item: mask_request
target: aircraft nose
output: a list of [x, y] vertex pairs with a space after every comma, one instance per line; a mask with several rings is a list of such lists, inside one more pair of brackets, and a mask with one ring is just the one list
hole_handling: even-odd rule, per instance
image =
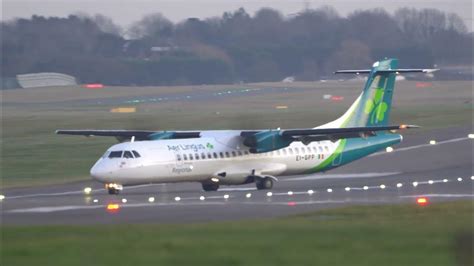
[[90, 174], [92, 178], [102, 182], [106, 181], [108, 172], [106, 168], [103, 164], [99, 163], [97, 163], [91, 168], [90, 173]]

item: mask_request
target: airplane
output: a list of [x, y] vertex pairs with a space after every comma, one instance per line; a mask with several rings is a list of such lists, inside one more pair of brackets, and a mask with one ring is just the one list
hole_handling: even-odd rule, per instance
[[167, 131], [132, 130], [56, 130], [57, 134], [92, 136], [105, 136], [117, 138], [121, 143], [111, 146], [93, 166], [90, 171], [92, 178], [105, 184], [109, 194], [119, 194], [125, 186], [156, 183], [187, 182], [200, 182], [204, 191], [217, 191], [221, 185], [238, 185], [255, 183], [258, 190], [271, 189], [278, 176], [299, 175], [326, 171], [344, 165], [402, 141], [402, 136], [396, 131], [419, 127], [414, 125], [388, 125], [396, 74], [404, 73], [430, 73], [438, 69], [398, 69], [398, 59], [385, 59], [374, 63], [371, 69], [335, 71], [335, 74], [368, 74], [368, 78], [361, 94], [344, 114], [336, 120], [314, 128], [245, 130]]

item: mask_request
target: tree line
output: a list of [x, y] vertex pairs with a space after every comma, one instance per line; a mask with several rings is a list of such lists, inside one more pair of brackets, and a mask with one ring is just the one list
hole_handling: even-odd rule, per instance
[[331, 6], [315, 9], [307, 9], [290, 16], [284, 16], [274, 9], [264, 8], [251, 15], [242, 8], [231, 12], [225, 12], [222, 16], [204, 19], [190, 18], [175, 24], [160, 13], [150, 14], [126, 28], [122, 28], [105, 16], [71, 15], [66, 18], [33, 16], [29, 19], [18, 19], [1, 23], [2, 35], [2, 78], [14, 76], [18, 74], [41, 72], [59, 72], [75, 76], [83, 83], [99, 82], [110, 85], [173, 85], [276, 81], [292, 75], [298, 80], [316, 80], [328, 75], [337, 68], [365, 68], [374, 61], [386, 57], [398, 57], [404, 67], [423, 67], [437, 65], [472, 65], [473, 33], [469, 32], [459, 15], [432, 9], [420, 9], [402, 8], [391, 14], [382, 9], [360, 10], [342, 17]]

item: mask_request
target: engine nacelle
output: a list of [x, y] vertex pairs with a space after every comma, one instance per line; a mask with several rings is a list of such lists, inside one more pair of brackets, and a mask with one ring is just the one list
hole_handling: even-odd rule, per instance
[[253, 135], [245, 137], [243, 144], [251, 149], [248, 150], [252, 153], [261, 153], [268, 152], [289, 146], [293, 142], [293, 138], [281, 136], [280, 132], [279, 130], [275, 131], [269, 130], [271, 131], [265, 131], [256, 133]]

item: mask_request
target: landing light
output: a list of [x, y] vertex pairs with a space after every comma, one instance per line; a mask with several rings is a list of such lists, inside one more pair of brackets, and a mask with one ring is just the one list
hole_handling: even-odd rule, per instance
[[127, 203], [127, 199], [125, 198], [124, 197], [121, 201], [123, 202], [121, 203]]
[[6, 198], [5, 197], [4, 195], [0, 195], [0, 201], [2, 201]]
[[414, 182], [412, 183], [413, 187], [417, 187], [418, 186], [418, 182]]
[[98, 203], [98, 199], [94, 199], [93, 202], [94, 203]]
[[443, 182], [446, 183], [448, 182], [448, 179], [443, 179]]
[[464, 180], [460, 177], [456, 179], [458, 180], [456, 181], [462, 182]]
[[401, 183], [397, 183], [396, 187], [397, 185], [397, 188], [400, 188], [404, 185]]
[[310, 195], [314, 194], [314, 191], [313, 190], [309, 190], [306, 192]]
[[219, 182], [219, 179], [217, 178], [211, 178], [211, 181], [217, 183]]
[[386, 150], [386, 152], [391, 153], [389, 152], [393, 152], [394, 149], [391, 147], [387, 147]]
[[429, 144], [434, 145], [437, 143], [436, 140], [431, 140], [430, 139]]
[[327, 191], [328, 193], [332, 193], [334, 191], [330, 188], [328, 188]]
[[474, 176], [470, 176], [472, 177], [469, 179], [474, 180]]
[[352, 189], [350, 187], [346, 187], [345, 190], [346, 191], [348, 192]]
[[474, 139], [474, 134], [468, 134], [468, 138], [473, 139]]
[[200, 196], [199, 200], [200, 199], [202, 201], [206, 200], [205, 199], [205, 197], [204, 196]]
[[433, 180], [429, 180], [428, 182], [430, 185], [435, 183], [434, 182]]
[[274, 194], [271, 192], [267, 192], [266, 196], [267, 194], [267, 197], [270, 197]]
[[83, 192], [84, 190], [84, 194], [89, 195], [91, 193], [92, 189], [89, 187], [85, 187], [87, 188], [84, 188]]
[[364, 186], [363, 189], [364, 190], [368, 190], [368, 186]]
[[149, 197], [148, 200], [148, 202], [153, 203], [155, 200], [155, 198], [153, 197]]
[[419, 197], [416, 199], [416, 203], [420, 206], [424, 206], [428, 205], [429, 202], [427, 198], [425, 197]]
[[385, 189], [387, 187], [383, 184], [381, 185], [380, 186], [381, 189]]
[[246, 198], [251, 198], [252, 194], [251, 193], [247, 193], [246, 196]]
[[177, 201], [177, 202], [181, 200], [181, 198], [179, 197], [175, 197], [175, 201]]
[[227, 194], [226, 193], [223, 197], [225, 198], [223, 199], [229, 199], [229, 195]]
[[292, 191], [288, 191], [288, 195], [291, 196], [293, 195], [293, 192]]

